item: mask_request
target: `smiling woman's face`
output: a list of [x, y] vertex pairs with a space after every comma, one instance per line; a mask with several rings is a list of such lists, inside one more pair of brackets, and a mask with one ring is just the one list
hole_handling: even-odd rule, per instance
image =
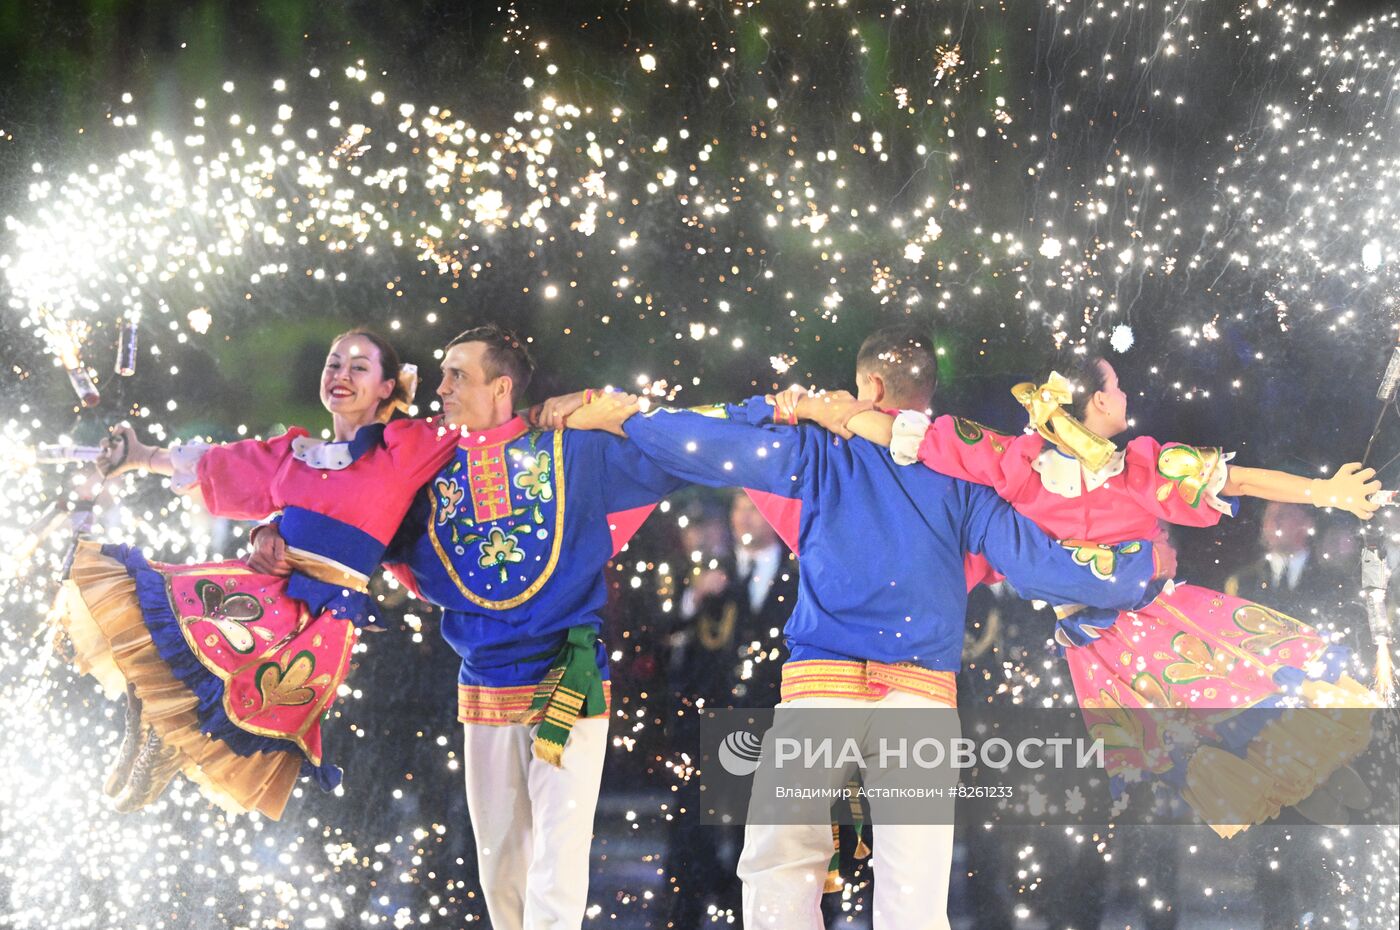
[[330, 413], [356, 421], [371, 421], [377, 416], [380, 405], [392, 395], [395, 383], [393, 379], [384, 379], [380, 352], [373, 342], [361, 335], [350, 335], [337, 340], [330, 348], [323, 370], [320, 385], [320, 398], [323, 405]]

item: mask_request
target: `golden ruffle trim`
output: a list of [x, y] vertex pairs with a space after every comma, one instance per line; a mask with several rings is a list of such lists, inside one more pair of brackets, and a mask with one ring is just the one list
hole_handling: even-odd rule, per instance
[[143, 723], [153, 726], [165, 744], [181, 753], [181, 771], [218, 805], [236, 814], [255, 810], [272, 819], [280, 818], [299, 777], [302, 758], [297, 752], [263, 752], [245, 758], [199, 730], [196, 696], [170, 672], [150, 637], [140, 611], [135, 582], [120, 563], [101, 554], [97, 543], [80, 542], [69, 580], [64, 583], [55, 612], [57, 625], [71, 637], [75, 669], [96, 679], [106, 696], [115, 699], [125, 694], [127, 682], [133, 684], [142, 702]]
[[803, 660], [787, 662], [782, 669], [781, 700], [785, 702], [806, 698], [842, 698], [876, 702], [894, 690], [923, 697], [951, 707], [956, 707], [957, 694], [955, 673], [944, 670], [931, 670], [908, 663], [884, 663], [876, 661], [840, 660]]
[[[466, 724], [481, 724], [495, 726], [539, 723], [543, 718], [544, 710], [532, 712], [531, 707], [537, 685], [509, 686], [472, 686], [459, 683], [457, 721]], [[611, 706], [611, 682], [606, 679], [602, 682], [606, 709], [594, 717], [606, 717]]]
[[1283, 710], [1249, 743], [1245, 759], [1217, 747], [1203, 747], [1190, 758], [1183, 797], [1216, 833], [1226, 838], [1277, 816], [1282, 809], [1306, 799], [1334, 773], [1362, 753], [1371, 740], [1370, 714], [1360, 712], [1376, 705], [1367, 688], [1345, 674], [1335, 684], [1317, 681], [1305, 683], [1302, 695], [1308, 706]]

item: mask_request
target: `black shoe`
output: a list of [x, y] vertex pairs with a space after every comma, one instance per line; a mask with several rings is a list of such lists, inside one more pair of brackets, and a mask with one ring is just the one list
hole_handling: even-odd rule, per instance
[[1316, 824], [1327, 826], [1340, 826], [1348, 824], [1348, 817], [1345, 805], [1323, 786], [1316, 789], [1311, 795], [1294, 805], [1294, 809], [1308, 820]]
[[66, 665], [72, 665], [76, 659], [76, 650], [70, 634], [62, 628], [56, 630], [53, 636], [51, 645], [54, 656]]
[[1362, 810], [1369, 808], [1373, 800], [1372, 793], [1359, 774], [1350, 766], [1342, 766], [1333, 773], [1325, 784], [1326, 789], [1348, 808]]
[[129, 813], [142, 809], [158, 799], [180, 768], [180, 757], [177, 751], [165, 746], [153, 728], [147, 728], [146, 735], [124, 791], [116, 800], [115, 807], [118, 812]]
[[122, 792], [128, 781], [142, 745], [144, 735], [141, 726], [141, 702], [133, 685], [127, 684], [127, 702], [124, 717], [124, 732], [117, 756], [104, 784], [104, 793], [109, 797], [115, 798]]

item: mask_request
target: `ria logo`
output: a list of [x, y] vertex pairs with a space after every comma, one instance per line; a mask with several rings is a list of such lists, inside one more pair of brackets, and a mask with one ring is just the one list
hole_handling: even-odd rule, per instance
[[758, 736], [746, 730], [736, 730], [725, 737], [718, 748], [718, 758], [725, 771], [736, 777], [746, 777], [753, 774], [758, 769], [763, 741]]

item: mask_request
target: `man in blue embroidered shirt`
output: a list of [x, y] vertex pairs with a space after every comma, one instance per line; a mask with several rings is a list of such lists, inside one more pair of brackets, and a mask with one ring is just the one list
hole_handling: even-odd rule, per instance
[[[791, 502], [797, 521], [784, 534], [800, 555], [799, 592], [786, 631], [791, 657], [782, 670], [782, 708], [955, 708], [954, 676], [959, 666], [966, 606], [964, 554], [984, 555], [1025, 597], [1127, 609], [1149, 602], [1161, 587], [1156, 552], [1147, 544], [1128, 544], [1117, 550], [1114, 578], [1101, 581], [1064, 549], [986, 488], [895, 464], [886, 450], [860, 439], [847, 440], [814, 426], [774, 426], [774, 408], [763, 398], [709, 410], [638, 412], [636, 401], [609, 395], [573, 414], [569, 426], [609, 430], [626, 436], [667, 472], [699, 484], [743, 486], [768, 496], [768, 512], [782, 511], [772, 500]], [[775, 825], [750, 822], [738, 871], [744, 885], [744, 922], [752, 930], [810, 930], [821, 927], [820, 899], [832, 850], [830, 824]], [[876, 826], [874, 923], [876, 930], [946, 930], [953, 828], [950, 824]], [[936, 384], [936, 364], [927, 335], [901, 327], [877, 332], [863, 345], [856, 365], [859, 397], [887, 407], [929, 409]]]

